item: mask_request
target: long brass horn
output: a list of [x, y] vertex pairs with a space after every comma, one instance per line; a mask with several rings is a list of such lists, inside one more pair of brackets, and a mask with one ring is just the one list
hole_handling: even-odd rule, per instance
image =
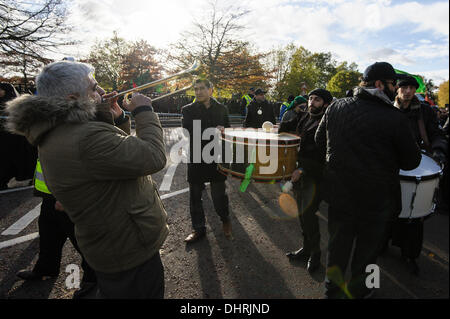
[[[185, 70], [181, 71], [177, 73], [164, 78], [147, 83], [125, 91], [120, 92], [116, 95], [111, 98], [115, 98], [123, 95], [125, 100], [126, 99], [127, 99], [129, 94], [135, 92], [155, 86], [161, 83], [164, 83], [176, 78], [180, 77], [195, 71], [200, 67], [200, 65], [196, 60], [193, 65], [189, 68]], [[177, 93], [188, 89], [192, 86], [188, 86], [186, 87], [171, 93], [158, 97], [155, 99], [152, 100], [155, 101]]]

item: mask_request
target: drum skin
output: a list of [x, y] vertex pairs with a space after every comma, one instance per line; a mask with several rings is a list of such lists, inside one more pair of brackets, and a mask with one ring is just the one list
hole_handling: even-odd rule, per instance
[[283, 180], [289, 180], [293, 172], [297, 167], [298, 149], [300, 141], [299, 137], [295, 135], [286, 133], [280, 134], [249, 128], [227, 128], [222, 131], [221, 137], [223, 160], [221, 164], [218, 164], [218, 168], [221, 173], [240, 179], [244, 179], [246, 171], [250, 164], [254, 162], [254, 169], [251, 178], [254, 182], [269, 183], [277, 182]]
[[400, 180], [402, 196], [402, 210], [398, 218], [421, 218], [433, 213], [435, 206], [435, 193], [439, 185], [439, 179], [442, 173], [442, 169], [433, 159], [423, 153], [420, 164], [416, 169], [408, 171], [400, 170]]

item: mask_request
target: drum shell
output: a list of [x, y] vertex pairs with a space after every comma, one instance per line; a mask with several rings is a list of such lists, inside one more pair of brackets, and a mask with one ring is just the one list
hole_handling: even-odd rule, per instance
[[442, 169], [440, 167], [433, 159], [423, 153], [420, 164], [415, 170], [407, 171], [400, 171], [400, 179], [402, 198], [402, 210], [398, 218], [422, 218], [434, 212], [436, 196], [439, 184], [439, 179], [442, 173]]
[[256, 140], [247, 138], [236, 138], [222, 134], [222, 139], [223, 154], [229, 151], [230, 156], [223, 156], [222, 163], [217, 165], [220, 172], [226, 175], [230, 175], [236, 178], [244, 179], [246, 170], [251, 163], [252, 155], [254, 158], [254, 168], [251, 179], [256, 182], [267, 183], [276, 182], [285, 179], [290, 179], [293, 171], [297, 168], [297, 164], [299, 140], [299, 136], [291, 135], [291, 139], [288, 143], [282, 140], [268, 140], [260, 139]]
[[[434, 178], [421, 181], [417, 184], [416, 182], [409, 180], [400, 180], [402, 196], [402, 210], [398, 218], [419, 218], [424, 217], [430, 214], [434, 211], [435, 201], [435, 193], [439, 184], [439, 176]], [[414, 195], [414, 201], [412, 200]]]

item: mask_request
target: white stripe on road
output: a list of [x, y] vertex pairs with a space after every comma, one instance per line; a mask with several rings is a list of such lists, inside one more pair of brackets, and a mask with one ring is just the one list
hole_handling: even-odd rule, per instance
[[189, 187], [178, 191], [176, 191], [172, 193], [165, 194], [160, 196], [161, 200], [162, 200], [181, 194], [187, 192], [189, 192]]
[[169, 191], [172, 183], [173, 178], [175, 174], [176, 169], [178, 165], [178, 163], [174, 164], [171, 164], [168, 168], [166, 173], [163, 178], [163, 180], [159, 189], [159, 191]]
[[19, 187], [5, 190], [0, 191], [0, 194], [4, 194], [14, 192], [26, 190], [34, 188], [34, 186], [27, 186], [23, 187]]
[[29, 225], [33, 220], [39, 216], [40, 212], [41, 204], [39, 204], [16, 222], [7, 229], [0, 234], [3, 235], [16, 235], [19, 233]]
[[17, 244], [18, 244], [35, 239], [35, 238], [39, 237], [39, 233], [37, 232], [24, 236], [20, 237], [9, 240], [8, 241], [0, 242], [0, 249], [7, 247], [13, 246]]
[[[29, 212], [1, 234], [4, 235], [14, 235], [18, 233], [27, 226], [39, 215], [40, 209], [40, 204]], [[0, 249], [22, 243], [36, 238], [40, 235], [36, 232], [31, 234], [13, 239], [8, 241], [0, 242]], [[166, 194], [160, 196], [161, 200], [162, 200], [184, 193], [189, 192], [189, 187], [172, 193]]]

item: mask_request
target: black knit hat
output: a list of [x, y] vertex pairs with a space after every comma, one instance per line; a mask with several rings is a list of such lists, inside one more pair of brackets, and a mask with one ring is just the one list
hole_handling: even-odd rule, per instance
[[308, 93], [308, 97], [312, 95], [316, 95], [322, 98], [323, 99], [325, 104], [330, 104], [333, 99], [333, 98], [330, 92], [327, 90], [320, 88], [318, 88], [313, 90]]
[[367, 82], [371, 81], [382, 80], [396, 80], [398, 77], [392, 65], [386, 62], [375, 62], [375, 63], [367, 67], [363, 75], [363, 80]]
[[416, 87], [416, 89], [419, 88], [419, 84], [415, 78], [409, 75], [407, 75], [398, 80], [398, 85], [399, 87], [411, 85]]

